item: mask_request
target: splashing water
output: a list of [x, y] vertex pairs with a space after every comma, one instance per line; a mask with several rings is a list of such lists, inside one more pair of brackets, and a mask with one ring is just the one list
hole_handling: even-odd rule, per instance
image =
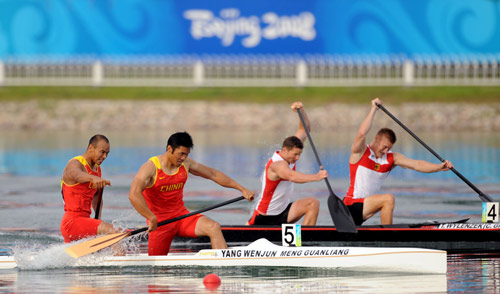
[[[48, 246], [39, 244], [32, 244], [28, 247], [24, 246], [16, 245], [13, 250], [13, 255], [18, 267], [19, 268], [25, 270], [36, 270], [51, 269], [73, 267], [84, 267], [101, 266], [105, 257], [113, 254], [113, 248], [106, 248], [90, 255], [81, 257], [76, 259], [70, 256], [65, 250], [66, 248], [82, 242], [92, 239], [91, 237], [87, 239], [83, 239], [77, 242], [61, 244], [52, 244]], [[120, 243], [119, 247], [123, 247], [126, 243]]]
[[39, 244], [31, 244], [31, 247], [22, 248], [16, 245], [13, 250], [15, 260], [19, 269], [38, 270], [52, 268], [62, 268], [72, 266], [75, 264], [76, 260], [66, 253], [65, 248], [69, 247], [72, 244], [58, 244], [45, 247]]

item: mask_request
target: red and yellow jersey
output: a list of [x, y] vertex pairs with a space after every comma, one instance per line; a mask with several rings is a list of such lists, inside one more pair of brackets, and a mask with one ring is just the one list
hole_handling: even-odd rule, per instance
[[[92, 182], [80, 183], [72, 185], [66, 184], [61, 178], [61, 185], [63, 197], [65, 203], [64, 208], [65, 212], [74, 213], [83, 216], [90, 217], [92, 209], [92, 201], [98, 189], [92, 187]], [[97, 165], [97, 171], [92, 170], [92, 169], [83, 156], [76, 156], [69, 161], [76, 159], [84, 166], [88, 174], [94, 175], [100, 177], [101, 177], [101, 170], [99, 165]]]
[[143, 195], [149, 208], [157, 217], [159, 221], [179, 216], [188, 213], [187, 209], [185, 208], [183, 198], [183, 189], [188, 177], [188, 172], [183, 163], [174, 174], [169, 175], [164, 172], [158, 157], [156, 156], [149, 159], [151, 161], [155, 164], [156, 172], [154, 183], [143, 191]]

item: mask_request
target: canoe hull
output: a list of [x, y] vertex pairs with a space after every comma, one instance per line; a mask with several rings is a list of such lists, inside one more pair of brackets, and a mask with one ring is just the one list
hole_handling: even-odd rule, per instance
[[[354, 246], [377, 247], [412, 247], [444, 250], [451, 254], [486, 253], [500, 254], [500, 224], [444, 223], [440, 224], [426, 224], [379, 226], [364, 226], [358, 227], [358, 234], [353, 234], [337, 232], [334, 226], [316, 226], [312, 227], [302, 226], [301, 235], [303, 246]], [[265, 238], [277, 244], [281, 244], [282, 240], [281, 226], [222, 226], [222, 231], [228, 244], [247, 244], [256, 239]], [[195, 240], [177, 239], [176, 241], [183, 243], [209, 244], [209, 238], [199, 238]]]
[[[446, 274], [446, 251], [415, 248], [378, 248], [356, 247], [285, 247], [275, 245], [264, 239], [260, 239], [247, 246], [235, 247], [224, 249], [206, 249], [193, 254], [186, 253], [178, 254], [171, 254], [167, 256], [148, 256], [144, 254], [121, 256], [109, 256], [90, 262], [77, 263], [76, 266], [117, 266], [121, 267], [134, 266], [148, 266], [161, 267], [184, 266], [191, 267], [195, 266], [222, 267], [232, 266], [237, 267], [246, 266], [269, 267], [296, 267], [323, 268], [341, 270], [351, 270], [371, 272], [397, 272], [431, 274]], [[13, 257], [0, 257], [0, 268], [13, 268], [17, 266]]]

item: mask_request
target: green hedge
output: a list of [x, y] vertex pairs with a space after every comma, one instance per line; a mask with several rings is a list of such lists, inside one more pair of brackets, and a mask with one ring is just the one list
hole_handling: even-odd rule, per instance
[[40, 100], [83, 99], [110, 99], [114, 100], [127, 99], [137, 100], [141, 99], [150, 100], [160, 99], [181, 100], [197, 100], [225, 102], [223, 101], [264, 103], [281, 103], [299, 100], [306, 101], [311, 105], [319, 105], [332, 102], [349, 103], [365, 103], [375, 97], [379, 97], [387, 103], [397, 104], [407, 102], [436, 102], [449, 103], [456, 102], [479, 103], [500, 103], [500, 86], [488, 87], [480, 87], [448, 86], [446, 87], [345, 87], [323, 88], [194, 88], [151, 88], [129, 87], [105, 87], [101, 88], [85, 87], [0, 87], [0, 101], [23, 101], [35, 99]]

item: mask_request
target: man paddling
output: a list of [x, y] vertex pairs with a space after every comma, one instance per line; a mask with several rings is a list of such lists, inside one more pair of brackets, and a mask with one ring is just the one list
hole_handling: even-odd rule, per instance
[[72, 158], [67, 164], [63, 172], [61, 183], [65, 214], [63, 216], [60, 229], [65, 242], [69, 242], [101, 234], [115, 233], [119, 231], [110, 224], [101, 220], [99, 216], [97, 219], [90, 218], [92, 207], [98, 215], [102, 207], [102, 191], [106, 185], [111, 185], [109, 181], [101, 177], [101, 171], [100, 166], [107, 156], [110, 151], [110, 147], [109, 140], [103, 135], [98, 134], [93, 136], [90, 140], [86, 151], [83, 155]]
[[276, 151], [266, 165], [262, 177], [262, 190], [259, 196], [254, 212], [247, 225], [279, 225], [285, 223], [293, 223], [304, 217], [302, 225], [309, 226], [315, 225], [317, 220], [319, 209], [319, 202], [317, 199], [310, 197], [291, 202], [290, 198], [293, 192], [293, 183], [304, 183], [322, 180], [328, 176], [327, 170], [321, 170], [315, 174], [306, 174], [296, 171], [296, 163], [299, 159], [303, 149], [303, 143], [307, 138], [305, 127], [310, 130], [310, 123], [306, 113], [301, 102], [295, 102], [290, 106], [295, 113], [300, 108], [306, 124], [305, 126], [299, 121], [299, 126], [294, 136], [290, 136], [283, 141], [281, 151]]
[[179, 132], [170, 136], [168, 140], [165, 154], [152, 157], [142, 165], [134, 179], [130, 189], [129, 198], [132, 204], [139, 213], [146, 218], [149, 224], [149, 233], [148, 251], [149, 255], [167, 255], [172, 241], [175, 236], [191, 237], [210, 236], [212, 248], [217, 249], [227, 248], [219, 223], [205, 216], [198, 214], [157, 228], [158, 222], [178, 217], [189, 213], [183, 203], [183, 190], [189, 173], [209, 179], [222, 186], [239, 190], [246, 199], [252, 201], [255, 193], [247, 189], [220, 171], [201, 164], [188, 157], [193, 145], [192, 137], [186, 132]]
[[360, 225], [379, 211], [382, 225], [392, 224], [395, 201], [393, 195], [388, 193], [377, 194], [383, 182], [390, 172], [395, 166], [399, 166], [426, 173], [430, 173], [449, 170], [453, 167], [452, 163], [447, 160], [439, 164], [434, 164], [426, 161], [407, 158], [403, 154], [396, 152], [392, 152], [391, 149], [396, 141], [396, 135], [391, 129], [385, 128], [380, 129], [373, 140], [368, 146], [366, 143], [366, 136], [371, 128], [375, 113], [378, 109], [377, 104], [381, 105], [382, 101], [378, 98], [371, 100], [371, 110], [360, 126], [357, 135], [351, 148], [351, 154], [349, 159], [350, 175], [350, 186], [344, 199], [344, 202], [349, 209], [356, 225]]

